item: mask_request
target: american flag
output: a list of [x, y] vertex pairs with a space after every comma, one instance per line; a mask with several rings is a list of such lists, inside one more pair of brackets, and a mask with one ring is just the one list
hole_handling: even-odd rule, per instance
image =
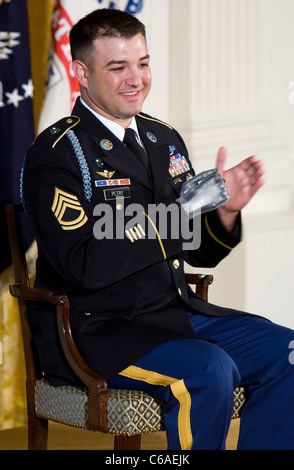
[[[20, 202], [19, 185], [21, 168], [25, 154], [34, 139], [33, 104], [33, 86], [30, 65], [30, 53], [28, 31], [26, 0], [19, 0], [0, 4], [0, 219], [1, 241], [0, 272], [11, 264], [6, 222], [5, 209], [5, 204]], [[25, 230], [25, 244], [27, 248], [32, 243], [32, 237], [26, 225]]]

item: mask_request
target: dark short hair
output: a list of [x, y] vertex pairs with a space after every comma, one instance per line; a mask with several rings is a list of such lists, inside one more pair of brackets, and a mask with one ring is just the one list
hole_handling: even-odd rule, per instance
[[112, 9], [97, 9], [78, 21], [73, 27], [70, 32], [70, 43], [72, 58], [74, 60], [81, 60], [84, 62], [89, 61], [93, 45], [94, 40], [100, 37], [109, 37], [132, 38], [140, 33], [146, 38], [146, 33], [145, 26], [134, 16], [124, 11]]

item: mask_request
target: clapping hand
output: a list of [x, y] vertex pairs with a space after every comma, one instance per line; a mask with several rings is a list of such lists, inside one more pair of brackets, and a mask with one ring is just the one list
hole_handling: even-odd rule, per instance
[[227, 189], [224, 181], [220, 176], [217, 169], [206, 171], [195, 176], [183, 184], [181, 190], [180, 197], [177, 201], [183, 207], [189, 218], [193, 218], [198, 214], [205, 213], [216, 209], [226, 203], [229, 198]]
[[225, 148], [221, 147], [218, 152], [216, 164], [220, 175], [225, 181], [230, 197], [226, 204], [219, 208], [219, 214], [223, 223], [227, 230], [231, 230], [235, 222], [238, 213], [249, 203], [252, 198], [263, 185], [264, 170], [261, 161], [254, 156], [251, 156], [230, 169], [225, 170], [225, 166], [227, 158], [227, 152]]

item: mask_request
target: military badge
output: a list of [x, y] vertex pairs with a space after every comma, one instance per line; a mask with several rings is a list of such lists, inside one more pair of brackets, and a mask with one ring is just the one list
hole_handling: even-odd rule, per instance
[[102, 139], [104, 140], [101, 140], [100, 145], [102, 149], [109, 151], [113, 149], [113, 144], [110, 140], [106, 139]]
[[157, 138], [156, 137], [153, 133], [149, 132], [147, 134], [148, 139], [153, 143], [156, 143], [157, 142]]
[[131, 184], [131, 183], [130, 179], [111, 179], [107, 180], [99, 180], [95, 181], [95, 185], [96, 187], [107, 186], [122, 186], [126, 185], [127, 186]]
[[111, 171], [111, 172], [107, 170], [102, 171], [104, 172], [98, 172], [97, 170], [97, 174], [106, 178], [112, 178], [112, 177], [115, 173], [115, 171]]
[[190, 167], [188, 162], [185, 157], [176, 152], [176, 148], [174, 146], [170, 146], [170, 160], [169, 173], [172, 178], [173, 178], [189, 171], [190, 171]]
[[63, 230], [74, 230], [81, 227], [86, 223], [88, 219], [77, 197], [74, 195], [61, 190], [59, 188], [55, 188], [55, 194], [53, 203], [51, 209]]
[[103, 168], [104, 166], [104, 165], [101, 159], [100, 158], [96, 158], [98, 159], [95, 159], [95, 161], [97, 165], [99, 168]]
[[61, 129], [54, 126], [55, 127], [51, 127], [50, 129], [50, 133], [52, 134], [56, 134], [62, 131], [61, 130]]

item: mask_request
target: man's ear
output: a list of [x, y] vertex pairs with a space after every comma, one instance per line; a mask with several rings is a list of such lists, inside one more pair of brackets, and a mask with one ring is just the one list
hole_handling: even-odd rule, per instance
[[88, 82], [88, 68], [82, 61], [76, 60], [72, 62], [72, 69], [75, 76], [79, 82], [79, 83], [82, 87], [87, 88]]

